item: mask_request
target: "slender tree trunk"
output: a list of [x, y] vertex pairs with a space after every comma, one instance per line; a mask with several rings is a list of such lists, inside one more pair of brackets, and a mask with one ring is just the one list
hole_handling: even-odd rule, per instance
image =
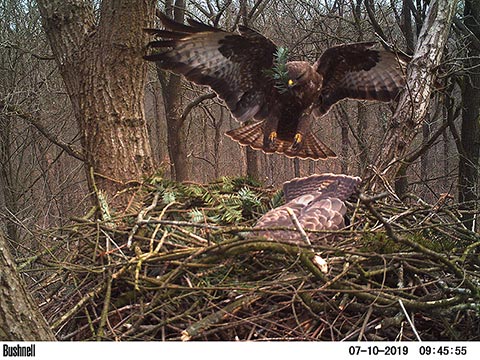
[[258, 163], [258, 154], [256, 150], [249, 148], [251, 147], [247, 147], [245, 148], [246, 156], [246, 168], [247, 176], [251, 177], [252, 179], [259, 180], [260, 178], [260, 171]]
[[[11, 138], [13, 119], [9, 116], [4, 114], [0, 114], [0, 187], [1, 188], [5, 206], [9, 213], [16, 215], [19, 209], [18, 200], [19, 195], [17, 180], [12, 167], [12, 157]], [[17, 226], [13, 221], [6, 220], [6, 227], [7, 235], [13, 242], [17, 242], [18, 231]]]
[[[403, 162], [409, 146], [417, 134], [428, 109], [436, 67], [439, 65], [449, 31], [452, 19], [458, 0], [432, 0], [419, 37], [413, 58], [407, 69], [407, 87], [402, 93], [396, 110], [382, 146], [382, 150], [375, 161], [375, 170], [383, 176], [374, 178], [374, 183], [379, 183], [385, 181], [392, 182], [399, 176], [404, 178], [406, 174], [398, 174], [398, 169], [406, 167]], [[403, 188], [396, 188], [401, 195]]]
[[[429, 150], [426, 150], [422, 156], [420, 158], [420, 178], [422, 182], [427, 180], [428, 176]], [[432, 124], [428, 121], [424, 121], [422, 124], [422, 140], [424, 144], [430, 138], [431, 132], [430, 128]]]
[[43, 26], [66, 86], [81, 132], [87, 165], [93, 167], [96, 187], [107, 194], [114, 206], [123, 207], [128, 200], [124, 192], [118, 193], [127, 187], [127, 182], [140, 179], [153, 170], [153, 164], [144, 113], [144, 95], [146, 64], [142, 57], [147, 39], [142, 29], [152, 24], [154, 10], [154, 0], [105, 0], [101, 2], [98, 22], [95, 21], [93, 8], [91, 2], [71, 0], [39, 0], [38, 4], [42, 18]]
[[[442, 184], [444, 189], [448, 189], [448, 178], [447, 174], [449, 174], [450, 170], [449, 158], [450, 148], [450, 138], [449, 138], [447, 130], [445, 130], [442, 135], [442, 139], [443, 149], [442, 147], [443, 155], [443, 174], [446, 174], [445, 175], [442, 179]], [[442, 109], [443, 118], [446, 119], [448, 115], [446, 100], [444, 103]], [[446, 121], [448, 120], [443, 120]]]
[[185, 181], [189, 178], [186, 142], [186, 134], [183, 125], [184, 125], [181, 117], [182, 111], [182, 80], [180, 76], [175, 74], [167, 74], [157, 66], [157, 71], [159, 78], [163, 77], [162, 84], [162, 91], [165, 107], [165, 111], [167, 127], [167, 141], [169, 157], [170, 157], [172, 177], [177, 181]]
[[54, 341], [55, 337], [28, 291], [22, 279], [16, 270], [14, 260], [10, 253], [8, 244], [0, 228], [0, 331], [0, 341]]
[[347, 122], [349, 120], [345, 119], [342, 119], [340, 123], [341, 129], [341, 169], [342, 173], [347, 174], [349, 171], [349, 166], [348, 166], [350, 162], [348, 159], [348, 154], [350, 146], [349, 141], [349, 130]]
[[298, 158], [294, 158], [293, 160], [294, 170], [294, 175], [295, 177], [299, 177], [301, 176], [300, 167], [300, 160]]
[[360, 163], [359, 165], [360, 169], [359, 174], [364, 175], [369, 162], [369, 154], [366, 136], [367, 130], [367, 109], [363, 103], [359, 102], [357, 105], [357, 134], [359, 153], [359, 159]]
[[225, 117], [225, 112], [223, 107], [220, 109], [219, 120], [214, 122], [214, 133], [215, 131], [213, 148], [214, 166], [214, 175], [215, 179], [219, 178], [220, 172], [219, 166], [221, 153], [220, 151], [220, 147], [222, 140], [223, 135], [222, 131], [222, 127]]
[[[467, 73], [464, 77], [464, 85], [462, 91], [463, 108], [462, 109], [462, 121], [461, 136], [462, 150], [460, 154], [458, 186], [459, 188], [459, 202], [463, 204], [463, 208], [476, 213], [478, 210], [478, 183], [480, 140], [480, 50], [471, 44], [467, 49], [467, 56], [464, 62], [464, 66]], [[465, 26], [478, 38], [480, 38], [480, 2], [477, 0], [465, 0], [464, 20]], [[464, 216], [466, 226], [474, 230], [475, 222], [475, 215], [472, 213]]]
[[415, 44], [414, 36], [412, 20], [411, 14], [411, 10], [408, 4], [410, 0], [403, 0], [402, 3], [401, 20], [400, 27], [404, 36], [406, 44], [406, 50], [408, 54], [412, 54], [414, 49], [414, 42]]
[[[247, 146], [245, 149], [246, 154], [247, 176], [257, 180], [260, 179], [260, 174], [258, 154], [257, 151]], [[241, 21], [244, 26], [248, 26], [249, 19], [248, 17], [247, 0], [239, 0], [240, 13]]]
[[334, 115], [337, 120], [337, 122], [340, 126], [341, 132], [341, 149], [340, 153], [341, 163], [341, 169], [342, 173], [347, 174], [350, 169], [348, 165], [352, 163], [348, 157], [349, 150], [351, 146], [349, 138], [349, 120], [350, 122], [349, 116], [345, 110], [342, 104], [338, 104], [335, 108], [333, 112]]
[[[357, 102], [356, 136], [359, 152], [359, 175], [363, 177], [367, 166], [369, 162], [369, 156], [366, 135], [366, 131], [368, 126], [367, 119], [367, 113], [365, 105], [361, 102]], [[362, 13], [362, 4], [363, 0], [357, 0], [354, 7], [353, 1], [351, 4], [355, 22], [355, 26], [357, 33], [357, 41], [359, 42], [364, 41], [364, 34], [362, 24], [363, 24]], [[343, 116], [344, 116], [346, 120], [341, 121], [342, 125], [342, 155], [344, 155], [344, 159], [347, 159], [347, 153], [349, 145], [348, 143], [348, 123], [347, 114], [345, 111]], [[370, 4], [365, 6], [369, 6], [374, 7]]]
[[[162, 92], [164, 101], [167, 127], [167, 140], [169, 156], [170, 156], [172, 177], [177, 181], [184, 181], [189, 179], [189, 166], [186, 133], [184, 127], [184, 119], [182, 119], [182, 99], [183, 93], [181, 76], [172, 73], [168, 73], [157, 66], [157, 74], [162, 87]], [[171, 0], [166, 2], [164, 11], [176, 21], [182, 23], [185, 16], [185, 0], [175, 0], [175, 6]]]

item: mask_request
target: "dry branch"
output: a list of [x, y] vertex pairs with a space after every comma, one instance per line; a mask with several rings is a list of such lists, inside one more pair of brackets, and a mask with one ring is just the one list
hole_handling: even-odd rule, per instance
[[[417, 334], [422, 340], [445, 339], [478, 339], [478, 332], [468, 332], [480, 323], [477, 312], [470, 310], [480, 305], [478, 261], [477, 256], [479, 237], [462, 226], [455, 204], [432, 205], [419, 201], [409, 207], [387, 194], [362, 195], [356, 205], [349, 204], [351, 223], [349, 228], [326, 235], [307, 231], [311, 246], [242, 236], [253, 224], [248, 217], [241, 223], [209, 218], [224, 205], [226, 193], [221, 189], [217, 201], [208, 188], [202, 197], [206, 203], [176, 194], [174, 204], [166, 186], [153, 188], [144, 208], [130, 216], [112, 217], [115, 228], [83, 219], [60, 230], [62, 237], [50, 232], [44, 235], [51, 242], [54, 237], [79, 248], [66, 261], [61, 260], [62, 247], [51, 247], [55, 253], [43, 253], [29, 266], [52, 270], [47, 284], [63, 283], [62, 291], [43, 304], [42, 309], [61, 339], [179, 340], [184, 339], [226, 340], [247, 339], [343, 340], [355, 338], [393, 340], [401, 334], [402, 339], [417, 340]], [[313, 261], [318, 253], [325, 261], [329, 271], [323, 273]], [[36, 293], [40, 296], [52, 286], [38, 282]], [[182, 188], [188, 193], [198, 194], [198, 183]], [[192, 220], [190, 209], [195, 208], [194, 214], [204, 214], [206, 218]], [[124, 247], [133, 229], [132, 248]], [[116, 243], [118, 248], [106, 249], [109, 241]], [[410, 316], [415, 329], [409, 325], [404, 310]]]

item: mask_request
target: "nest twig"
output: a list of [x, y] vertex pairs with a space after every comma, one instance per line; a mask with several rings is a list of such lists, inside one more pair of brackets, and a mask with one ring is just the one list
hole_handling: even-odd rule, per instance
[[[32, 282], [31, 288], [41, 303], [41, 309], [61, 340], [107, 339], [128, 340], [395, 340], [400, 338], [406, 340], [479, 340], [479, 236], [467, 230], [462, 224], [459, 209], [455, 204], [438, 207], [423, 203], [408, 206], [388, 197], [360, 197], [360, 201], [350, 205], [350, 226], [346, 229], [328, 234], [302, 229], [312, 245], [302, 245], [245, 236], [272, 196], [256, 188], [248, 187], [261, 200], [253, 210], [228, 205], [224, 197], [241, 190], [234, 188], [211, 197], [200, 194], [203, 200], [166, 196], [166, 188], [156, 187], [146, 198], [146, 205], [136, 214], [116, 220], [110, 218], [108, 224], [78, 218], [65, 228], [38, 234], [53, 250], [29, 259], [22, 271], [49, 275]], [[232, 222], [214, 215], [225, 205], [234, 215]], [[317, 254], [325, 260], [327, 272], [321, 270], [315, 261]], [[237, 210], [243, 213], [244, 222], [237, 222]]]

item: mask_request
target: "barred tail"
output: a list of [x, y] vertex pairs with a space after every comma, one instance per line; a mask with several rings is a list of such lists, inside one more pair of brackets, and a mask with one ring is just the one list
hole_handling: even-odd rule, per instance
[[314, 134], [309, 131], [306, 135], [303, 143], [300, 148], [295, 150], [291, 148], [293, 141], [282, 140], [278, 138], [276, 139], [274, 144], [264, 145], [264, 133], [265, 121], [261, 121], [256, 123], [228, 131], [226, 134], [230, 138], [244, 146], [249, 146], [254, 149], [262, 151], [266, 153], [276, 153], [283, 154], [289, 157], [297, 157], [303, 159], [309, 159], [316, 160], [336, 157], [336, 154], [326, 145], [316, 138]]

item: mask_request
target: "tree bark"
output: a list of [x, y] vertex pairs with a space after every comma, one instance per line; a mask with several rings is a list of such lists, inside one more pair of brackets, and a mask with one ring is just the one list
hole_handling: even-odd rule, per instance
[[[458, 178], [459, 200], [465, 210], [474, 210], [471, 214], [464, 215], [465, 225], [474, 231], [474, 223], [475, 216], [473, 212], [477, 212], [478, 208], [478, 173], [480, 150], [480, 50], [471, 43], [467, 48], [467, 56], [464, 62], [466, 74], [464, 77], [464, 85], [462, 89], [462, 95], [463, 105], [462, 109], [461, 148], [459, 163], [459, 173]], [[478, 40], [480, 38], [480, 2], [477, 0], [466, 0], [464, 12], [464, 24]]]
[[142, 29], [151, 25], [154, 12], [154, 0], [105, 0], [101, 2], [98, 23], [94, 17], [94, 10], [90, 2], [74, 0], [39, 0], [38, 4], [42, 18], [42, 23], [71, 100], [76, 118], [81, 132], [87, 166], [93, 167], [96, 188], [106, 193], [114, 207], [123, 207], [127, 200], [125, 193], [113, 199], [132, 180], [140, 180], [143, 176], [152, 172], [153, 164], [149, 139], [144, 114], [144, 93], [146, 70], [146, 64], [142, 57], [147, 39]]
[[55, 337], [31, 296], [27, 291], [24, 283], [16, 270], [14, 260], [10, 253], [6, 239], [0, 229], [0, 332], [0, 341], [54, 341]]
[[427, 15], [420, 33], [413, 58], [407, 69], [407, 84], [405, 90], [401, 93], [399, 102], [390, 125], [383, 142], [382, 149], [374, 163], [375, 174], [380, 176], [374, 177], [372, 187], [381, 182], [393, 182], [398, 175], [398, 171], [402, 166], [409, 146], [417, 134], [428, 109], [436, 67], [439, 65], [449, 31], [452, 19], [458, 0], [431, 0]]

